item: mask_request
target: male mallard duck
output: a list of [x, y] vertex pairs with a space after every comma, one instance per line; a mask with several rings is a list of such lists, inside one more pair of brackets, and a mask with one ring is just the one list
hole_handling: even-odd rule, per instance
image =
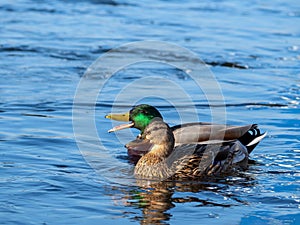
[[[151, 150], [140, 158], [135, 166], [134, 173], [137, 178], [156, 180], [163, 180], [169, 178], [199, 178], [214, 175], [220, 175], [234, 171], [238, 169], [245, 169], [247, 166], [249, 153], [246, 146], [242, 144], [239, 140], [229, 141], [215, 141], [214, 143], [204, 144], [185, 144], [179, 145], [174, 148], [175, 140], [172, 129], [160, 118], [156, 117], [151, 120], [147, 126], [143, 129], [143, 133], [135, 140], [129, 143], [132, 146], [144, 146], [142, 147]], [[251, 138], [251, 142], [258, 136], [254, 133]]]
[[[170, 128], [175, 139], [174, 147], [184, 144], [196, 143], [201, 144], [208, 144], [214, 141], [233, 141], [238, 140], [245, 146], [246, 146], [249, 153], [252, 151], [259, 142], [266, 134], [261, 134], [256, 124], [252, 124], [243, 126], [232, 126], [199, 122], [194, 123], [188, 123], [174, 126]], [[133, 107], [129, 112], [122, 114], [109, 114], [104, 117], [107, 118], [120, 121], [130, 121], [130, 123], [117, 126], [109, 130], [109, 132], [113, 132], [119, 130], [133, 127], [139, 129], [141, 132], [138, 138], [144, 134], [146, 128], [154, 118], [162, 118], [162, 116], [158, 110], [154, 107], [146, 104], [142, 104]], [[126, 145], [130, 156], [140, 156], [146, 154], [150, 149], [145, 145], [131, 142]]]

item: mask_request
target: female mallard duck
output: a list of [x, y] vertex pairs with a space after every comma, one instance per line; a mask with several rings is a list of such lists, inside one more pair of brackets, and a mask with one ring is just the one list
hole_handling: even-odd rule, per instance
[[[137, 178], [156, 180], [164, 180], [168, 178], [196, 178], [205, 177], [213, 175], [220, 175], [234, 171], [238, 169], [244, 169], [247, 167], [249, 154], [246, 146], [243, 145], [239, 140], [229, 141], [215, 141], [214, 143], [210, 142], [209, 144], [184, 144], [174, 147], [175, 139], [171, 128], [160, 118], [156, 117], [151, 120], [147, 126], [143, 129], [143, 133], [135, 140], [129, 143], [132, 146], [139, 146], [151, 150], [139, 159], [135, 167], [134, 173]], [[254, 134], [252, 140], [258, 137]]]
[[[201, 144], [207, 144], [216, 141], [231, 141], [238, 140], [245, 146], [246, 146], [249, 153], [252, 151], [259, 142], [266, 134], [261, 134], [256, 124], [252, 124], [243, 126], [232, 126], [199, 122], [194, 123], [188, 123], [174, 126], [169, 128], [175, 139], [174, 147], [184, 144], [196, 143]], [[113, 132], [119, 130], [133, 127], [139, 129], [141, 132], [138, 139], [145, 133], [146, 128], [154, 118], [162, 118], [162, 116], [158, 110], [154, 107], [146, 104], [142, 104], [134, 107], [127, 113], [121, 114], [109, 114], [104, 117], [107, 118], [120, 121], [130, 121], [130, 123], [117, 126], [109, 130], [109, 132]], [[141, 156], [151, 150], [141, 143], [138, 146], [135, 142], [131, 142], [126, 145], [130, 156]]]

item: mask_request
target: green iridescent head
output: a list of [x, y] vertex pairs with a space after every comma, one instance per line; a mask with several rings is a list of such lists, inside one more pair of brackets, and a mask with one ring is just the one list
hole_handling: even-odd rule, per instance
[[129, 116], [129, 120], [133, 122], [134, 124], [133, 128], [134, 127], [138, 129], [143, 132], [146, 127], [147, 126], [148, 126], [152, 119], [157, 118], [155, 117], [162, 118], [162, 116], [158, 110], [154, 107], [146, 104], [142, 104], [134, 107], [130, 110]]

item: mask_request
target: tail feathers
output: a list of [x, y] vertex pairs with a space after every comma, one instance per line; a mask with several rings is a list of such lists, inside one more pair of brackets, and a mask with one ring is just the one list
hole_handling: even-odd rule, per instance
[[250, 154], [257, 145], [267, 134], [267, 132], [263, 133], [262, 134], [258, 128], [257, 124], [253, 124], [251, 128], [241, 137], [240, 136], [239, 140], [242, 144], [246, 146], [247, 149], [249, 154]]
[[267, 132], [263, 132], [265, 133], [260, 134], [260, 136], [258, 136], [255, 138], [248, 144], [247, 143], [246, 147], [250, 146], [248, 147], [258, 144], [267, 134]]

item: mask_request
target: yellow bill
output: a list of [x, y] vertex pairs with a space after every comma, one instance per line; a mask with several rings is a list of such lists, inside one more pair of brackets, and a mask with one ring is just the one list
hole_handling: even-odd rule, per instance
[[119, 114], [109, 114], [105, 116], [105, 118], [118, 121], [129, 121], [129, 112], [125, 113]]

